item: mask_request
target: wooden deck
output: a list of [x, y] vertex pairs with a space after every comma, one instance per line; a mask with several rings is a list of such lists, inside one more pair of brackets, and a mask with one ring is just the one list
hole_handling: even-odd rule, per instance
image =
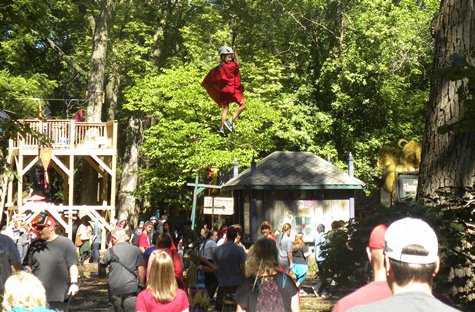
[[[117, 121], [112, 121], [101, 123], [79, 122], [72, 120], [49, 120], [45, 121], [37, 120], [23, 120], [22, 122], [28, 125], [32, 129], [39, 133], [50, 142], [54, 155], [88, 155], [92, 154], [101, 155], [116, 155], [117, 149], [116, 143], [117, 141]], [[14, 156], [19, 155], [37, 155], [40, 143], [36, 137], [29, 135], [23, 137], [19, 135], [15, 140], [10, 140], [9, 147], [10, 155]]]

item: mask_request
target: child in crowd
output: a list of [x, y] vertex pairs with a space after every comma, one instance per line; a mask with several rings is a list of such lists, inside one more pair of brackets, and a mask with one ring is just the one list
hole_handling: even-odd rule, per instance
[[[303, 233], [298, 233], [295, 237], [294, 242], [292, 243], [293, 271], [296, 277], [296, 286], [300, 288], [300, 285], [305, 281], [307, 274], [308, 270], [308, 266], [307, 259], [310, 254], [309, 248], [306, 245], [303, 239]], [[300, 289], [300, 294], [304, 294], [304, 290]]]
[[190, 312], [203, 312], [207, 311], [210, 301], [206, 288], [205, 283], [205, 273], [214, 273], [217, 269], [215, 265], [207, 260], [196, 253], [190, 253], [190, 266], [187, 271], [186, 278], [186, 283], [188, 291], [188, 297], [190, 304]]

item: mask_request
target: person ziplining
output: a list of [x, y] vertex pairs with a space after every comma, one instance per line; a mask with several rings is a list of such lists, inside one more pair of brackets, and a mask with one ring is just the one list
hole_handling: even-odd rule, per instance
[[[234, 132], [234, 124], [239, 115], [247, 108], [243, 96], [244, 88], [241, 82], [240, 70], [239, 69], [240, 62], [238, 56], [232, 48], [228, 46], [223, 46], [219, 48], [220, 64], [208, 72], [201, 85], [205, 88], [211, 98], [223, 109], [221, 113], [221, 126], [219, 132], [222, 136], [227, 136], [226, 129], [230, 132]], [[229, 103], [236, 102], [239, 106], [232, 115], [231, 118], [227, 119], [229, 108]]]

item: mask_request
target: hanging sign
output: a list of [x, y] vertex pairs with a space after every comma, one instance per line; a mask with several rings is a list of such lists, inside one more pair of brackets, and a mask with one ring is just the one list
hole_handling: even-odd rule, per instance
[[234, 213], [234, 198], [232, 197], [215, 197], [205, 196], [204, 199], [204, 214], [227, 215], [233, 215]]

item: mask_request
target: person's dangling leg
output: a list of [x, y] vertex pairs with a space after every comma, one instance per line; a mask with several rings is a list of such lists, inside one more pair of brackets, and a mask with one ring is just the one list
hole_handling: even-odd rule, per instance
[[239, 106], [234, 112], [231, 118], [225, 124], [228, 129], [232, 132], [234, 132], [234, 122], [241, 113], [246, 109], [246, 105], [243, 98], [239, 103], [238, 101]]
[[226, 134], [224, 128], [229, 109], [229, 104], [226, 104], [222, 106], [221, 119], [221, 124], [220, 131], [219, 129], [220, 134], [224, 136]]
[[243, 98], [239, 104], [238, 102], [239, 106], [234, 112], [232, 116], [232, 122], [234, 122], [238, 117], [246, 108], [247, 107]]
[[228, 114], [229, 108], [229, 104], [224, 105], [226, 106], [222, 106], [223, 109], [221, 113], [221, 127], [223, 127], [226, 121], [227, 116]]

